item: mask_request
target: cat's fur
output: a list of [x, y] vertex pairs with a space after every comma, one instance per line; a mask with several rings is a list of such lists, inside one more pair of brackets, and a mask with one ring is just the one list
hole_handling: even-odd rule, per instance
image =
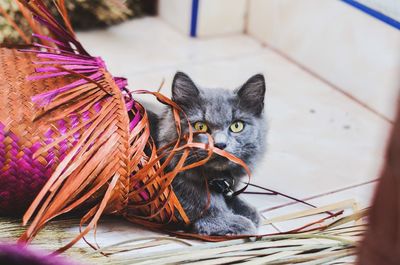
[[[197, 87], [194, 83], [186, 74], [179, 72], [175, 75], [172, 87], [172, 98], [184, 111], [193, 125], [197, 120], [207, 123], [216, 146], [242, 159], [251, 169], [264, 151], [265, 132], [266, 128], [263, 116], [265, 88], [265, 81], [263, 75], [259, 74], [252, 77], [238, 89], [232, 91], [225, 89], [206, 89]], [[254, 234], [257, 230], [260, 220], [258, 212], [238, 197], [227, 199], [220, 193], [211, 190], [209, 207], [207, 208], [208, 198], [205, 178], [209, 179], [216, 178], [233, 178], [237, 184], [241, 177], [245, 175], [244, 169], [222, 157], [213, 154], [212, 159], [203, 166], [180, 173], [173, 182], [173, 188], [192, 224], [191, 228], [193, 232], [210, 235], [245, 234]], [[162, 146], [175, 140], [177, 136], [171, 110], [167, 109], [161, 117], [151, 115], [152, 135], [158, 146]], [[234, 133], [229, 130], [231, 123], [238, 120], [244, 122], [245, 126], [242, 132]], [[188, 162], [196, 161], [205, 156], [204, 151], [192, 151]], [[207, 142], [206, 134], [195, 135], [195, 140], [201, 142]], [[187, 125], [182, 121], [183, 132], [188, 133]]]

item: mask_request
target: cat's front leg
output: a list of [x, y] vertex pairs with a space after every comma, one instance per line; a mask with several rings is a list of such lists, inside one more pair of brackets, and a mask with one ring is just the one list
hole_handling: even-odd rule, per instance
[[192, 228], [193, 232], [201, 234], [210, 235], [248, 235], [256, 233], [257, 229], [253, 222], [244, 216], [233, 213], [228, 207], [222, 194], [212, 194], [209, 209], [199, 218], [193, 223]]
[[240, 215], [230, 214], [223, 214], [215, 216], [206, 216], [194, 222], [193, 227], [193, 232], [200, 234], [207, 235], [251, 235], [256, 233], [257, 229], [251, 220], [245, 217]]
[[248, 204], [237, 196], [234, 196], [234, 197], [227, 199], [226, 202], [228, 206], [234, 213], [245, 217], [249, 219], [254, 223], [256, 227], [259, 227], [261, 222], [261, 218], [259, 213], [256, 208]]

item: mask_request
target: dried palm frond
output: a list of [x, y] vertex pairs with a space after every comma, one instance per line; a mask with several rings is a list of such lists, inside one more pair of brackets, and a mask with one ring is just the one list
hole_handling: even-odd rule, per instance
[[[18, 7], [18, 5], [15, 1], [7, 0], [0, 0], [0, 43], [24, 43], [28, 42], [30, 38], [30, 34], [31, 30], [29, 25]], [[17, 28], [15, 24], [19, 24]]]
[[[82, 218], [80, 224], [83, 231], [60, 251], [67, 249], [88, 233], [91, 229], [95, 229], [100, 216], [107, 214], [119, 215], [130, 221], [154, 228], [161, 228], [178, 221], [189, 224], [189, 220], [173, 191], [171, 184], [176, 175], [180, 172], [206, 163], [213, 153], [223, 156], [249, 170], [243, 162], [229, 153], [215, 147], [210, 136], [208, 144], [193, 142], [193, 130], [187, 120], [180, 120], [186, 116], [178, 105], [158, 92], [135, 91], [135, 93], [151, 93], [161, 102], [172, 108], [178, 135], [177, 140], [157, 151], [151, 137], [146, 110], [127, 92], [125, 79], [111, 76], [102, 60], [89, 54], [76, 38], [63, 0], [54, 1], [61, 18], [56, 20], [42, 0], [21, 1], [20, 8], [31, 26], [37, 41], [29, 48], [21, 50], [0, 48], [0, 78], [6, 82], [0, 83], [0, 95], [3, 99], [0, 104], [0, 149], [3, 153], [0, 180], [0, 213], [11, 214], [24, 209], [30, 204], [23, 218], [23, 224], [30, 226], [21, 237], [21, 241], [30, 241], [53, 218], [81, 207]], [[187, 165], [188, 153], [195, 148], [208, 150], [208, 157]], [[186, 136], [182, 134], [181, 125], [184, 121], [188, 123], [189, 132]], [[37, 27], [29, 13], [33, 13], [33, 18], [46, 28], [49, 34], [45, 36], [43, 28]], [[176, 167], [168, 168], [172, 159], [176, 159]]]
[[[92, 207], [82, 219], [82, 224], [90, 223], [71, 244], [75, 242], [93, 228], [103, 212], [123, 215], [133, 220], [142, 218], [163, 225], [181, 216], [183, 220], [189, 221], [172, 191], [170, 184], [176, 171], [165, 177], [153, 146], [149, 140], [149, 128], [145, 111], [137, 102], [123, 93], [126, 82], [120, 78], [114, 78], [107, 72], [101, 59], [90, 56], [76, 39], [61, 0], [58, 5], [65, 27], [54, 19], [42, 1], [38, 1], [21, 2], [52, 34], [52, 38], [41, 35], [34, 35], [49, 45], [35, 44], [36, 48], [22, 52], [2, 48], [0, 55], [3, 82], [1, 92], [4, 99], [0, 108], [3, 141], [6, 152], [1, 181], [3, 198], [1, 212], [15, 211], [15, 202], [23, 204], [30, 201], [34, 190], [41, 189], [24, 216], [24, 225], [34, 216], [30, 226], [21, 239], [30, 240], [48, 221], [61, 214], [72, 210], [89, 200]], [[33, 182], [35, 189], [30, 190], [26, 182]], [[128, 111], [133, 112], [134, 118], [129, 120]], [[128, 212], [130, 204], [136, 207]], [[30, 177], [29, 172], [38, 172]], [[34, 104], [30, 104], [31, 98]]]
[[[365, 220], [367, 209], [356, 211], [340, 218], [332, 217], [307, 232], [285, 232], [274, 235], [267, 235], [245, 239], [240, 239], [215, 243], [187, 246], [187, 241], [183, 242], [172, 250], [157, 250], [157, 248], [164, 248], [165, 237], [153, 238], [141, 238], [123, 242], [99, 249], [97, 253], [102, 252], [107, 253], [108, 258], [102, 258], [90, 252], [83, 256], [83, 260], [87, 259], [92, 261], [98, 259], [107, 264], [213, 264], [228, 264], [237, 262], [247, 264], [328, 264], [342, 260], [351, 263], [354, 259], [358, 243], [366, 229]], [[315, 216], [330, 211], [352, 209], [353, 199], [321, 207], [318, 207], [309, 212], [297, 212], [290, 216], [280, 216], [275, 219], [280, 222], [289, 221], [310, 215]], [[132, 250], [132, 255], [118, 255], [122, 252], [125, 253]], [[148, 248], [153, 249], [149, 255]], [[141, 253], [137, 250], [146, 250]]]
[[[140, 17], [143, 13], [143, 7], [148, 0], [130, 0], [126, 1], [120, 0], [70, 0], [66, 2], [66, 9], [70, 15], [71, 23], [75, 29], [80, 29], [85, 30], [95, 28], [103, 27], [119, 23], [133, 17]], [[0, 11], [3, 10], [3, 16], [0, 16], [0, 43], [23, 43], [27, 40], [25, 37], [30, 35], [32, 31], [30, 26], [24, 17], [15, 0], [0, 0]], [[19, 27], [23, 34], [14, 27], [11, 26], [8, 19], [5, 19], [4, 14], [8, 15]], [[58, 11], [54, 6], [49, 5], [49, 9], [52, 14], [56, 15]], [[51, 3], [51, 0], [46, 0], [47, 5]]]
[[[0, 102], [0, 150], [4, 152], [0, 180], [0, 212], [5, 214], [30, 206], [24, 215], [23, 222], [30, 225], [19, 240], [30, 241], [55, 217], [79, 208], [81, 233], [58, 251], [63, 251], [72, 246], [92, 229], [96, 229], [99, 218], [104, 214], [119, 215], [132, 222], [154, 228], [164, 228], [180, 220], [190, 223], [172, 189], [171, 184], [175, 176], [180, 172], [206, 163], [213, 153], [223, 156], [249, 170], [240, 159], [214, 147], [211, 137], [208, 144], [194, 142], [190, 123], [188, 135], [182, 135], [181, 126], [185, 115], [175, 103], [158, 92], [136, 91], [135, 93], [151, 93], [161, 102], [172, 108], [178, 135], [176, 141], [157, 151], [151, 138], [146, 111], [127, 91], [125, 79], [112, 77], [99, 57], [92, 57], [76, 38], [62, 0], [55, 1], [62, 20], [56, 20], [41, 0], [20, 1], [23, 14], [33, 13], [35, 18], [48, 29], [49, 35], [44, 35], [43, 28], [32, 26], [39, 43], [33, 43], [32, 47], [22, 50], [0, 48], [0, 78], [7, 81], [0, 84], [0, 95], [4, 100]], [[349, 226], [343, 231], [335, 230], [337, 226], [362, 216], [362, 213], [327, 225], [333, 219], [343, 212], [329, 212], [345, 206], [338, 204], [289, 216], [274, 221], [280, 221], [318, 213], [328, 213], [328, 216], [294, 230], [283, 233], [248, 236], [222, 236], [216, 237], [190, 234], [173, 231], [167, 231], [175, 235], [211, 241], [230, 241], [222, 243], [193, 247], [165, 255], [160, 253], [152, 257], [160, 263], [177, 262], [219, 262], [251, 261], [255, 257], [261, 262], [290, 262], [311, 260], [310, 254], [326, 260], [352, 254], [355, 242], [351, 239], [360, 235]], [[189, 165], [185, 163], [191, 149], [198, 148], [208, 150], [208, 157]], [[135, 248], [152, 247], [172, 241], [166, 237], [145, 242]], [[154, 261], [139, 255], [135, 261], [146, 264]], [[176, 167], [167, 169], [174, 156], [178, 162]], [[27, 17], [28, 23], [35, 26], [33, 20]], [[319, 239], [319, 249], [314, 239]], [[204, 247], [204, 251], [196, 250]]]
[[[118, 243], [102, 247], [96, 251], [86, 248], [73, 248], [65, 254], [84, 262], [115, 265], [120, 264], [224, 264], [235, 262], [242, 262], [252, 264], [332, 264], [352, 264], [358, 243], [366, 229], [366, 222], [364, 218], [367, 214], [367, 209], [355, 211], [340, 218], [336, 217], [330, 218], [307, 232], [284, 232], [279, 234], [233, 240], [215, 243], [198, 244], [197, 242], [179, 239], [171, 236], [162, 236], [140, 237], [131, 234], [132, 239], [128, 239]], [[60, 220], [51, 223], [38, 237], [34, 244], [46, 249], [52, 249], [52, 245], [66, 239], [70, 234], [67, 228], [78, 224], [80, 220]], [[281, 222], [291, 221], [310, 215], [316, 218], [327, 210], [332, 211], [352, 210], [353, 199], [315, 208], [310, 212], [296, 212], [291, 216], [278, 216], [273, 224], [277, 225]], [[0, 223], [0, 238], [16, 238], [23, 228], [16, 221], [8, 221], [3, 218]]]
[[128, 18], [140, 16], [143, 12], [142, 9], [143, 1], [136, 1], [128, 0], [130, 1], [116, 0], [71, 0], [66, 3], [66, 7], [70, 15], [71, 22], [75, 29], [84, 29], [84, 30], [112, 25], [127, 20]]

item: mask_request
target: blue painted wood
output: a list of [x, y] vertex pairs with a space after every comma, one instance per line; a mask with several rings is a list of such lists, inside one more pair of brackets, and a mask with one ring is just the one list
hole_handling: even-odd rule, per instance
[[192, 12], [191, 17], [190, 32], [190, 36], [192, 37], [196, 37], [197, 35], [198, 14], [199, 10], [199, 4], [200, 0], [192, 0]]
[[373, 9], [362, 4], [357, 1], [353, 0], [340, 0], [364, 12], [381, 21], [395, 28], [400, 30], [400, 22], [380, 12]]

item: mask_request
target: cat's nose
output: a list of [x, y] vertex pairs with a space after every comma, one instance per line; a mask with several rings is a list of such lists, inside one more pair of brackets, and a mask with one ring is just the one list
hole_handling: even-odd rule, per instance
[[220, 131], [218, 131], [213, 134], [214, 142], [214, 146], [222, 150], [226, 148], [227, 146], [227, 138], [226, 134]]
[[217, 143], [213, 144], [216, 145], [214, 146], [222, 150], [226, 148], [227, 147], [226, 143]]

